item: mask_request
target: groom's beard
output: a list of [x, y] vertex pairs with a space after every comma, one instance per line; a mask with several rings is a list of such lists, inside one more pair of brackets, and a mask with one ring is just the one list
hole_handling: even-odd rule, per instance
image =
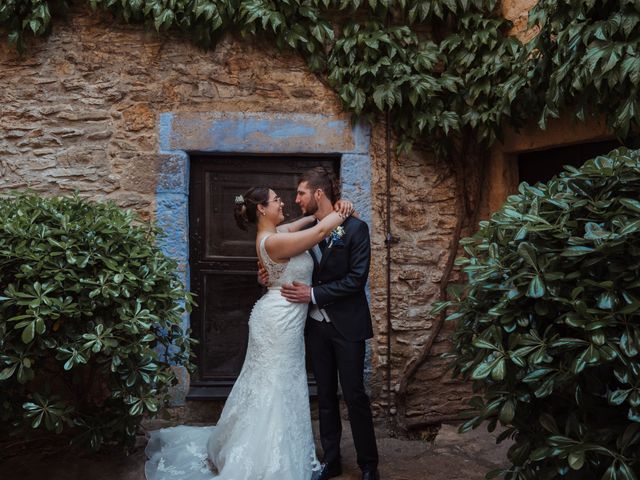
[[303, 210], [303, 214], [308, 215], [315, 215], [318, 210], [318, 205], [314, 198], [312, 199]]

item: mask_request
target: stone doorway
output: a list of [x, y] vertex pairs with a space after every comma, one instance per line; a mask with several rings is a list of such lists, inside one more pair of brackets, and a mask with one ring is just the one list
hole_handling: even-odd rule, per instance
[[[167, 112], [160, 115], [158, 128], [159, 140], [159, 166], [155, 215], [158, 224], [165, 232], [160, 244], [165, 254], [177, 261], [184, 283], [190, 287], [191, 272], [190, 223], [190, 204], [192, 159], [205, 156], [221, 158], [246, 157], [262, 157], [266, 163], [277, 158], [328, 158], [338, 160], [342, 194], [353, 201], [361, 219], [368, 223], [372, 230], [372, 188], [371, 159], [369, 155], [370, 129], [359, 123], [354, 124], [349, 115], [293, 114], [266, 112]], [[176, 367], [180, 382], [173, 392], [173, 405], [183, 405], [188, 393], [201, 398], [214, 398], [218, 395], [224, 396], [224, 392], [202, 391], [195, 386], [189, 392], [190, 378], [185, 368]], [[191, 315], [186, 314], [182, 320], [185, 329], [192, 327]], [[370, 375], [371, 364], [368, 360], [364, 371]]]
[[[192, 336], [199, 342], [195, 348], [198, 373], [191, 381], [190, 399], [226, 398], [239, 374], [245, 357], [248, 337], [248, 320], [255, 302], [264, 291], [257, 282], [257, 260], [255, 242], [256, 228], [252, 225], [246, 232], [237, 227], [234, 217], [234, 198], [251, 186], [262, 185], [273, 188], [283, 199], [285, 218], [294, 219], [300, 216], [300, 211], [295, 202], [296, 189], [303, 171], [316, 166], [322, 166], [339, 174], [339, 157], [310, 157], [194, 155], [191, 160], [189, 207], [190, 216], [189, 229], [191, 291], [195, 293], [197, 305], [191, 313]], [[316, 384], [310, 374], [310, 388]]]

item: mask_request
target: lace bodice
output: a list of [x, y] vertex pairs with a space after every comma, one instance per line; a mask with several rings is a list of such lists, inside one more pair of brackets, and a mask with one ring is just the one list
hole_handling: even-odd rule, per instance
[[292, 257], [287, 263], [278, 263], [273, 261], [267, 253], [265, 244], [267, 239], [271, 234], [267, 234], [260, 240], [259, 248], [261, 260], [269, 275], [270, 287], [277, 289], [284, 284], [292, 283], [294, 281], [310, 284], [312, 280], [313, 264], [313, 260], [307, 250], [299, 255]]

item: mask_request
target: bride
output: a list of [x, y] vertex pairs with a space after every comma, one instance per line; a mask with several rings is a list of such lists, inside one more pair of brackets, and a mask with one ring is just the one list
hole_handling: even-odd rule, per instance
[[352, 203], [343, 201], [338, 202], [336, 210], [311, 227], [315, 217], [307, 216], [286, 225], [277, 226], [284, 220], [283, 203], [273, 190], [265, 187], [255, 187], [236, 198], [235, 217], [238, 225], [245, 230], [249, 223], [257, 224], [256, 248], [259, 259], [268, 272], [271, 284], [268, 291], [256, 303], [249, 318], [249, 338], [245, 361], [216, 426], [208, 427], [177, 426], [152, 432], [145, 452], [149, 459], [145, 466], [146, 480], [309, 480], [321, 466], [316, 457], [310, 416], [304, 346], [304, 330], [308, 305], [288, 302], [280, 294], [280, 286], [297, 281], [310, 284], [314, 263], [307, 250], [322, 241], [353, 212]]

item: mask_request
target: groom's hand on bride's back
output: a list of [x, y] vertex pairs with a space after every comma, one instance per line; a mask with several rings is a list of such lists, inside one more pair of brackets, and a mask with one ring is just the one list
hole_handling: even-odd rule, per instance
[[258, 261], [258, 283], [263, 286], [268, 288], [270, 284], [268, 272], [260, 261]]
[[303, 283], [294, 281], [292, 284], [284, 284], [281, 288], [281, 295], [288, 301], [292, 303], [311, 303], [311, 287]]

